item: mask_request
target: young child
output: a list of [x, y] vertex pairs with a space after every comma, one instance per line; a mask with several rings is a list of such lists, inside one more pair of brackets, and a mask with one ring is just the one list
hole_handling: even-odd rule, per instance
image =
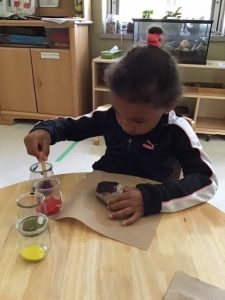
[[[184, 118], [176, 116], [173, 110], [181, 95], [181, 85], [175, 62], [168, 53], [157, 47], [152, 46], [146, 47], [135, 47], [130, 51], [117, 63], [111, 64], [106, 73], [105, 79], [111, 90], [111, 101], [112, 107], [106, 111], [95, 111], [77, 118], [58, 118], [37, 123], [29, 134], [24, 139], [28, 154], [35, 155], [39, 161], [47, 160], [50, 146], [60, 141], [66, 140], [79, 141], [88, 138], [103, 135], [106, 145], [106, 152], [98, 161], [93, 164], [93, 169], [142, 177], [162, 182], [157, 185], [139, 183], [136, 187], [125, 187], [125, 191], [122, 195], [111, 200], [108, 205], [108, 217], [114, 219], [123, 219], [122, 225], [128, 225], [137, 221], [140, 217], [161, 212], [175, 212], [209, 200], [214, 196], [217, 188], [217, 180], [208, 157], [202, 150], [199, 140], [189, 124]], [[179, 162], [185, 178], [172, 182], [166, 181]]]

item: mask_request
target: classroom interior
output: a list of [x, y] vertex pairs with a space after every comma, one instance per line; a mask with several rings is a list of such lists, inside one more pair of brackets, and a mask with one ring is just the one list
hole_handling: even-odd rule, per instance
[[[16, 46], [0, 47], [0, 141], [0, 188], [29, 179], [30, 175], [29, 166], [37, 160], [27, 154], [23, 141], [24, 137], [38, 120], [55, 117], [62, 114], [76, 116], [90, 111], [109, 102], [109, 92], [105, 86], [101, 87], [103, 71], [110, 61], [98, 59], [102, 50], [110, 50], [115, 44], [124, 53], [133, 46], [133, 34], [104, 33], [105, 25], [107, 0], [97, 0], [95, 1], [83, 1], [83, 11], [91, 22], [76, 25], [48, 24], [48, 32], [54, 40], [54, 29], [59, 28], [62, 34], [66, 31], [66, 38], [62, 35], [57, 37], [63, 39], [49, 48], [28, 47], [22, 46], [16, 54]], [[185, 98], [183, 104], [188, 110], [189, 115], [196, 123], [196, 130], [204, 150], [211, 159], [219, 181], [218, 191], [210, 203], [225, 212], [225, 172], [225, 137], [225, 37], [218, 38], [218, 36], [210, 39], [207, 54], [207, 61], [210, 61], [210, 66], [204, 65], [180, 64], [183, 81], [187, 82], [192, 81], [210, 83], [209, 93], [204, 90], [196, 91], [196, 85], [192, 91], [185, 91]], [[91, 172], [92, 164], [101, 157], [105, 150], [104, 141], [101, 137], [99, 145], [93, 144], [93, 138], [78, 143], [66, 141], [52, 146], [49, 160], [53, 165], [54, 174], [58, 174], [78, 172]], [[47, 8], [47, 14], [58, 16], [71, 10], [72, 1], [65, 2], [60, 0], [61, 10]], [[21, 84], [15, 82], [20, 79], [26, 81], [25, 87], [21, 88]], [[40, 20], [34, 20], [36, 28], [43, 25]], [[205, 118], [209, 124], [207, 128], [200, 122]], [[60, 67], [55, 66], [54, 62], [62, 59]], [[9, 27], [13, 28], [16, 24], [9, 20]], [[19, 20], [22, 26], [30, 20]], [[50, 63], [45, 65], [44, 60], [50, 59]], [[0, 28], [4, 27], [3, 21], [0, 20]], [[39, 9], [39, 14], [46, 14]], [[25, 76], [20, 72], [25, 69]], [[43, 82], [38, 78], [43, 75]], [[41, 53], [42, 59], [37, 56]], [[65, 84], [65, 89], [60, 88]], [[11, 63], [7, 64], [7, 58]], [[202, 89], [208, 88], [203, 85]], [[70, 99], [67, 106], [67, 99]], [[47, 82], [47, 87], [43, 83]], [[28, 56], [30, 60], [28, 65]]]

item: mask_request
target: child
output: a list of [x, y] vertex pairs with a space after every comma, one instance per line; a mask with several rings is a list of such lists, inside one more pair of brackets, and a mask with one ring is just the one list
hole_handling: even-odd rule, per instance
[[[199, 140], [189, 124], [184, 118], [176, 116], [173, 110], [181, 94], [181, 85], [175, 62], [168, 53], [157, 47], [152, 46], [146, 47], [135, 47], [123, 57], [119, 63], [111, 64], [106, 73], [105, 79], [112, 92], [111, 97], [112, 107], [106, 111], [94, 111], [89, 114], [76, 118], [58, 118], [37, 123], [29, 134], [24, 139], [28, 153], [37, 157], [38, 160], [47, 160], [50, 144], [65, 140], [80, 141], [87, 138], [103, 135], [106, 145], [106, 152], [98, 161], [93, 164], [93, 169], [142, 177], [162, 182], [162, 184], [139, 184], [135, 187], [125, 187], [125, 191], [122, 195], [111, 200], [108, 205], [108, 217], [114, 219], [123, 219], [122, 225], [128, 225], [137, 221], [140, 217], [161, 212], [175, 212], [209, 200], [214, 196], [217, 186], [217, 180], [208, 157], [202, 150]], [[166, 181], [176, 166], [178, 161], [185, 177], [172, 183]]]

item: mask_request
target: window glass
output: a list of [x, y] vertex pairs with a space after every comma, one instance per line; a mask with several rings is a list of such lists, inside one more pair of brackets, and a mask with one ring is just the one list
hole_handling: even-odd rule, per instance
[[181, 7], [180, 11], [182, 14], [182, 19], [210, 19], [212, 2], [213, 0], [171, 0], [139, 0], [138, 2], [129, 0], [119, 0], [119, 13], [121, 20], [128, 21], [134, 18], [141, 18], [143, 10], [153, 10], [153, 14], [150, 18], [157, 18], [161, 19], [166, 15], [167, 11], [171, 11], [175, 12], [177, 8]]

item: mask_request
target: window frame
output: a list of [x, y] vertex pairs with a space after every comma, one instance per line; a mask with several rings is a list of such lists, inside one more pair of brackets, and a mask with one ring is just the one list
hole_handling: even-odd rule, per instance
[[[216, 35], [218, 34], [225, 35], [225, 0], [212, 0], [212, 4], [210, 18], [214, 20], [212, 28], [212, 35]], [[108, 13], [117, 14], [115, 15], [119, 14], [119, 4], [120, 0], [107, 0], [107, 7]]]
[[213, 0], [211, 11], [211, 19], [215, 20], [214, 21], [212, 28], [213, 32], [219, 32], [223, 34], [225, 34], [225, 0]]

